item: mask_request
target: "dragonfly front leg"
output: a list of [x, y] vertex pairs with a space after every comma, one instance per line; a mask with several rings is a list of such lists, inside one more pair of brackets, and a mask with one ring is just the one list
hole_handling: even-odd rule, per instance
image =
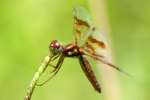
[[55, 65], [52, 65], [55, 69], [51, 72], [52, 74], [47, 80], [39, 84], [36, 84], [36, 86], [42, 86], [43, 85], [53, 78], [58, 72], [59, 71], [64, 60], [64, 55], [61, 55], [55, 67]]
[[48, 64], [53, 68], [55, 68], [49, 73], [52, 73], [56, 71], [59, 66], [57, 65]]
[[60, 63], [58, 61], [57, 65], [48, 64], [50, 65], [50, 66], [54, 68], [50, 73], [51, 73], [55, 72], [58, 68]]
[[[59, 64], [59, 61], [58, 62], [56, 65], [54, 65], [49, 63], [49, 66], [51, 66], [52, 68], [54, 68], [50, 73], [52, 73], [55, 72], [58, 67]], [[60, 55], [56, 55], [55, 57], [52, 58], [52, 61], [56, 60]], [[59, 59], [59, 60], [61, 60]]]
[[56, 65], [51, 64], [47, 64], [53, 68], [57, 67], [56, 66]]
[[55, 68], [49, 73], [52, 73], [56, 71], [58, 67], [58, 65], [54, 65], [50, 64], [48, 65], [51, 66], [53, 68]]

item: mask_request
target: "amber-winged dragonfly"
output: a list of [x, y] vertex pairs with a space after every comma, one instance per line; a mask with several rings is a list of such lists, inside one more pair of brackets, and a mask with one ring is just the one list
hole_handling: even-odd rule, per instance
[[[45, 58], [38, 70], [34, 75], [34, 76], [27, 91], [27, 93], [24, 99], [25, 100], [30, 100], [33, 92], [35, 88], [35, 86], [40, 86], [44, 84], [54, 77], [57, 74], [61, 67], [65, 58], [68, 57], [76, 58], [78, 59], [82, 69], [86, 76], [89, 81], [93, 87], [97, 92], [101, 93], [101, 88], [99, 83], [93, 70], [92, 69], [87, 57], [89, 57], [93, 59], [109, 66], [116, 69], [117, 70], [126, 74], [129, 74], [125, 72], [118, 67], [114, 65], [110, 62], [105, 59], [105, 55], [99, 53], [99, 52], [96, 51], [100, 49], [104, 50], [107, 48], [107, 44], [104, 40], [100, 33], [93, 24], [92, 19], [89, 14], [87, 10], [82, 7], [76, 7], [73, 9], [74, 25], [74, 31], [75, 41], [66, 45], [62, 45], [61, 43], [56, 40], [52, 40], [49, 46], [49, 50], [50, 54], [47, 56]], [[51, 73], [51, 78], [50, 76], [47, 80], [40, 84], [37, 84], [37, 82], [40, 76], [44, 73], [48, 66], [50, 66], [54, 68]], [[57, 59], [58, 59], [58, 61], [56, 65], [52, 65], [51, 62]]]

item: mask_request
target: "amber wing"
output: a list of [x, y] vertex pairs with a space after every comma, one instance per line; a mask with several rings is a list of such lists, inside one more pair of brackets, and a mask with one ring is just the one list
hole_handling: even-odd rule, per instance
[[[94, 51], [94, 49], [101, 48], [105, 48], [106, 46], [105, 40], [101, 33], [100, 32], [94, 25], [92, 22], [92, 19], [89, 14], [84, 8], [80, 7], [76, 8], [75, 7], [73, 11], [74, 19], [74, 29], [75, 37], [75, 41], [78, 46], [83, 47], [87, 49], [88, 48]], [[85, 15], [87, 16], [84, 16]]]

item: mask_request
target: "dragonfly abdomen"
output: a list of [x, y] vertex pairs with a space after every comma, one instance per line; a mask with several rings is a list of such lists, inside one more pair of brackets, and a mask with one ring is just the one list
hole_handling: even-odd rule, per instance
[[79, 55], [79, 60], [81, 67], [85, 74], [88, 79], [96, 91], [100, 93], [101, 92], [101, 88], [99, 83], [98, 82], [94, 73], [91, 67], [91, 66], [86, 58], [81, 55], [80, 57]]

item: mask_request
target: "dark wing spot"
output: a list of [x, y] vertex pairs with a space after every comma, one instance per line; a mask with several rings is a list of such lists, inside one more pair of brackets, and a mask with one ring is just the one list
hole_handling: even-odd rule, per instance
[[100, 41], [99, 41], [93, 37], [91, 36], [89, 36], [88, 39], [89, 42], [96, 44], [100, 47], [105, 48], [106, 48], [106, 46], [104, 42]]
[[89, 28], [91, 26], [86, 22], [84, 21], [79, 19], [76, 17], [74, 17], [75, 21], [75, 24], [80, 26], [81, 25], [82, 26], [83, 25]]
[[78, 35], [81, 35], [81, 32], [77, 29], [75, 30]]
[[91, 46], [87, 41], [85, 44], [85, 48], [83, 48], [87, 50], [86, 51], [90, 52], [92, 54], [95, 52], [93, 46], [92, 48], [92, 44]]

